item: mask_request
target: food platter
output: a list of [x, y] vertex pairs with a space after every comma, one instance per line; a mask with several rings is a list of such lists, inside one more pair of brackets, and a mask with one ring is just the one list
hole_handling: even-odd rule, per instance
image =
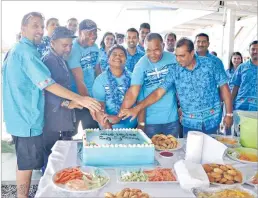
[[158, 151], [175, 151], [181, 149], [184, 145], [182, 141], [180, 141], [173, 136], [171, 135], [166, 135], [168, 136], [161, 134], [157, 134], [153, 136], [151, 140], [152, 140], [153, 144], [155, 145], [155, 149]]
[[138, 183], [136, 184], [143, 183], [156, 183], [154, 184], [161, 183], [178, 183], [178, 180], [176, 174], [174, 170], [170, 168], [163, 168], [159, 167], [153, 168], [146, 168], [129, 167], [125, 168], [117, 169], [117, 179], [119, 183], [129, 184], [130, 183]]
[[245, 183], [252, 186], [257, 187], [258, 187], [258, 172], [256, 172], [252, 177], [248, 179]]
[[[258, 158], [257, 153], [258, 153], [257, 149], [248, 148], [240, 147], [238, 148], [228, 148], [226, 152], [226, 155], [231, 159], [242, 163], [253, 164], [257, 164], [258, 162]], [[251, 160], [248, 160], [249, 159]]]
[[110, 180], [110, 178], [108, 174], [105, 170], [95, 167], [87, 166], [79, 166], [75, 167], [72, 167], [66, 168], [56, 172], [52, 177], [52, 181], [55, 186], [60, 189], [64, 191], [72, 192], [85, 193], [93, 192], [97, 191], [107, 185]]
[[147, 193], [146, 193], [139, 189], [125, 188], [124, 189], [116, 193], [106, 192], [105, 194], [105, 198], [122, 198], [120, 197], [124, 198], [125, 197], [130, 198], [134, 197], [141, 198], [150, 198], [150, 195]]
[[240, 138], [235, 137], [222, 135], [218, 135], [212, 134], [211, 137], [212, 137], [218, 141], [226, 145], [227, 147], [232, 148], [241, 147], [241, 145], [239, 139]]
[[[256, 198], [257, 196], [257, 194], [253, 191], [246, 188], [240, 187], [242, 186], [234, 187], [236, 186], [232, 187], [224, 186], [225, 187], [220, 186], [222, 187], [218, 187], [204, 188], [193, 188], [192, 191], [194, 195], [198, 198], [222, 198], [220, 197], [227, 198], [239, 197], [252, 198]], [[236, 194], [233, 194], [234, 193]]]
[[247, 179], [246, 175], [241, 171], [233, 166], [228, 164], [203, 164], [203, 167], [208, 177], [211, 184], [219, 186], [231, 186], [240, 185], [244, 184]]

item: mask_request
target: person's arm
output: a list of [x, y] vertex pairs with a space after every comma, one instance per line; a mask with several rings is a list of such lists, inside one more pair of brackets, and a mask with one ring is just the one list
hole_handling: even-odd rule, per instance
[[226, 127], [226, 128], [230, 128], [232, 125], [233, 121], [233, 117], [232, 113], [233, 111], [231, 95], [230, 90], [228, 84], [224, 84], [224, 85], [220, 87], [220, 91], [223, 102], [224, 100], [226, 110], [226, 114], [224, 118], [223, 122]]
[[123, 102], [120, 109], [123, 110], [121, 109], [126, 109], [130, 108], [135, 104], [140, 91], [141, 87], [140, 85], [132, 85], [127, 91], [124, 98]]
[[84, 75], [81, 67], [77, 67], [73, 69], [72, 68], [72, 73], [74, 77], [76, 83], [77, 89], [80, 95], [84, 96], [88, 96], [89, 95], [88, 92], [87, 88], [84, 81]]
[[239, 86], [234, 85], [232, 92], [232, 103], [233, 103], [238, 93], [239, 87]]

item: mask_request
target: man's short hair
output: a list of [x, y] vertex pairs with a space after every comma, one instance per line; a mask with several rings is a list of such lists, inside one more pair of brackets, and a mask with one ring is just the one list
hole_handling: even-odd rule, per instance
[[175, 38], [175, 41], [177, 39], [176, 34], [172, 32], [170, 32], [166, 34], [164, 38], [166, 40], [168, 36], [171, 36]]
[[151, 33], [147, 34], [147, 35], [145, 39], [145, 41], [149, 42], [155, 39], [159, 40], [162, 44], [163, 42], [163, 40], [161, 35], [157, 33]]
[[184, 46], [184, 45], [187, 46], [188, 50], [188, 52], [192, 52], [194, 49], [194, 43], [192, 42], [193, 41], [185, 37], [181, 38], [180, 38], [178, 42], [177, 40], [176, 47], [177, 48]]
[[41, 13], [37, 12], [31, 12], [29, 13], [28, 13], [25, 15], [24, 16], [21, 23], [21, 26], [23, 26], [27, 25], [30, 18], [33, 17], [38, 17], [42, 19], [43, 21], [45, 19], [43, 15]]
[[151, 30], [150, 29], [150, 24], [148, 23], [142, 23], [140, 26], [140, 30], [144, 28]]
[[130, 28], [126, 31], [129, 32], [133, 32], [137, 33], [137, 37], [139, 38], [139, 32], [134, 28]]
[[58, 21], [58, 19], [56, 18], [49, 18], [46, 23], [46, 27], [48, 27], [48, 25], [49, 25], [51, 21]]
[[67, 20], [67, 24], [69, 21], [77, 21], [77, 22], [79, 21], [75, 18], [71, 18]]
[[195, 39], [196, 41], [197, 37], [202, 37], [200, 36], [205, 37], [206, 37], [208, 42], [209, 42], [209, 36], [207, 34], [203, 33], [200, 33], [196, 35]]
[[252, 41], [249, 45], [249, 50], [251, 46], [257, 44], [258, 44], [258, 40], [256, 40]]

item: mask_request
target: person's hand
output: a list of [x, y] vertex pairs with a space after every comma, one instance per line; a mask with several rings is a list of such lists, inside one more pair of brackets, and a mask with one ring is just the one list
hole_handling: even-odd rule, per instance
[[101, 109], [101, 104], [96, 100], [90, 97], [86, 96], [81, 96], [76, 102], [82, 106], [88, 109], [93, 112], [99, 112]]
[[70, 109], [75, 109], [75, 108], [79, 109], [83, 109], [83, 106], [82, 106], [76, 102], [75, 101], [71, 101], [68, 106], [67, 108]]
[[133, 117], [129, 120], [131, 121], [135, 119], [138, 115], [140, 111], [137, 107], [133, 107], [135, 108], [127, 109], [122, 109], [119, 114], [119, 117], [123, 119], [121, 120], [124, 120], [130, 117]]
[[119, 123], [121, 120], [121, 118], [117, 116], [113, 115], [106, 115], [104, 119], [104, 123], [108, 122], [112, 124], [112, 125], [115, 124]]
[[233, 123], [233, 117], [229, 116], [225, 116], [223, 122], [224, 125], [227, 129], [231, 128], [231, 127]]

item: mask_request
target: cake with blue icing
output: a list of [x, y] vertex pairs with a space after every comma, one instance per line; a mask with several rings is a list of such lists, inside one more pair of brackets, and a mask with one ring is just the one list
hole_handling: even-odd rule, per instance
[[142, 130], [136, 129], [109, 129], [105, 130], [93, 129], [86, 129], [83, 138], [83, 165], [100, 166], [128, 165], [135, 165], [154, 164], [154, 158], [155, 148], [152, 142]]

